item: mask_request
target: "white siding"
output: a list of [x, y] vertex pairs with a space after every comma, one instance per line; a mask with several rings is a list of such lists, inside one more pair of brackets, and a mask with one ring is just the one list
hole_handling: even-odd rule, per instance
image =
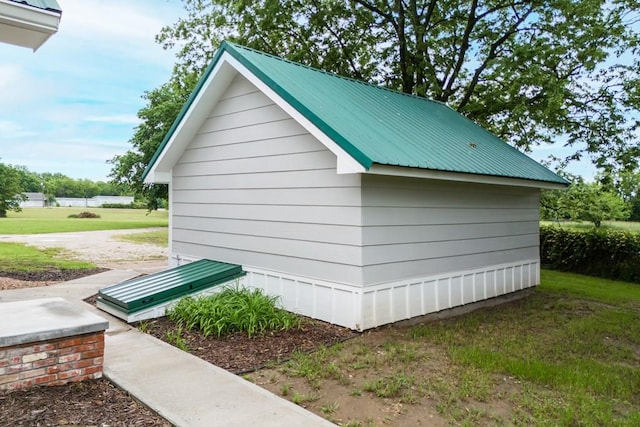
[[388, 282], [466, 270], [472, 270], [493, 265], [511, 264], [538, 259], [538, 215], [539, 190], [534, 189], [380, 176], [363, 176], [363, 278], [365, 286]]
[[356, 175], [337, 175], [336, 170], [336, 157], [311, 135], [243, 77], [238, 76], [229, 87], [181, 158], [174, 167], [172, 181], [172, 252], [182, 257], [207, 258], [313, 278], [342, 283], [360, 284], [362, 280], [360, 267], [362, 262], [361, 239], [360, 177]]

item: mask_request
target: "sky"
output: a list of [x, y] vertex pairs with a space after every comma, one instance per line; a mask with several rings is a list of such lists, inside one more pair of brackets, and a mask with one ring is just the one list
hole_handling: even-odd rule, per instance
[[[76, 179], [106, 181], [112, 166], [106, 161], [130, 149], [129, 141], [139, 121], [136, 114], [145, 104], [142, 94], [168, 81], [175, 58], [175, 52], [164, 50], [154, 41], [162, 26], [170, 25], [185, 15], [180, 0], [58, 0], [63, 11], [59, 31], [34, 53], [29, 49], [0, 43], [0, 162], [27, 167], [30, 171], [60, 173]], [[539, 161], [553, 154], [563, 157], [571, 153], [570, 149], [563, 150], [555, 145], [535, 148], [530, 156]], [[568, 171], [590, 179], [596, 170], [587, 161], [571, 165]]]
[[105, 161], [130, 149], [129, 141], [138, 122], [137, 113], [145, 104], [142, 94], [168, 81], [175, 58], [174, 52], [165, 50], [153, 40], [162, 27], [173, 23], [184, 14], [180, 0], [57, 0], [63, 11], [59, 29], [36, 53], [27, 48], [0, 43], [0, 162], [25, 166], [33, 172], [59, 172], [76, 179], [106, 180], [112, 166]]

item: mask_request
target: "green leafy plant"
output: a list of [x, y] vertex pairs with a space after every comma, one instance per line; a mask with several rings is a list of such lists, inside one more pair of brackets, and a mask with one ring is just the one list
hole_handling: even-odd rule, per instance
[[189, 347], [186, 341], [183, 336], [183, 330], [182, 326], [178, 326], [174, 331], [169, 331], [166, 333], [167, 341], [176, 347], [183, 351], [187, 352], [189, 351]]
[[556, 227], [542, 226], [540, 230], [540, 240], [541, 260], [542, 264], [556, 270], [575, 272], [595, 276], [640, 283], [640, 234], [614, 230], [595, 230], [577, 231]]
[[205, 337], [214, 335], [219, 337], [239, 332], [245, 333], [250, 336], [259, 335], [269, 331], [285, 330], [300, 327], [300, 318], [296, 315], [286, 311], [277, 306], [278, 297], [266, 296], [260, 289], [252, 289], [237, 286], [226, 288], [214, 295], [196, 298], [188, 297], [181, 300], [167, 312], [170, 320], [185, 327], [189, 330], [195, 329], [201, 331]]

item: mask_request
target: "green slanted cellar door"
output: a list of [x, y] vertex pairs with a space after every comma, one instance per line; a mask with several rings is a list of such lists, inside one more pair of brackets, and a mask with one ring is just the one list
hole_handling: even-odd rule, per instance
[[206, 259], [193, 262], [152, 274], [135, 278], [99, 290], [97, 303], [98, 307], [119, 317], [117, 313], [127, 315], [148, 309], [154, 306], [162, 305], [188, 295], [201, 292], [213, 287], [228, 283], [246, 274], [240, 265], [230, 264]]

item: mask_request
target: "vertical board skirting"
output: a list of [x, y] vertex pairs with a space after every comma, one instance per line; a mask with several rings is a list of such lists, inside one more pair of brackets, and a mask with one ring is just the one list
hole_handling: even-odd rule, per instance
[[361, 317], [361, 288], [348, 285], [323, 281], [277, 272], [244, 267], [247, 274], [244, 278], [244, 282], [248, 287], [262, 289], [265, 293], [281, 297], [279, 302], [284, 309], [310, 317], [357, 330], [362, 330]]
[[489, 266], [485, 268], [387, 283], [365, 288], [304, 278], [283, 273], [244, 267], [247, 274], [244, 278], [244, 282], [247, 286], [264, 290], [267, 294], [279, 296], [281, 305], [287, 310], [356, 330], [363, 330], [492, 298], [534, 286], [539, 285], [539, 260], [529, 260], [514, 264], [508, 264]]

